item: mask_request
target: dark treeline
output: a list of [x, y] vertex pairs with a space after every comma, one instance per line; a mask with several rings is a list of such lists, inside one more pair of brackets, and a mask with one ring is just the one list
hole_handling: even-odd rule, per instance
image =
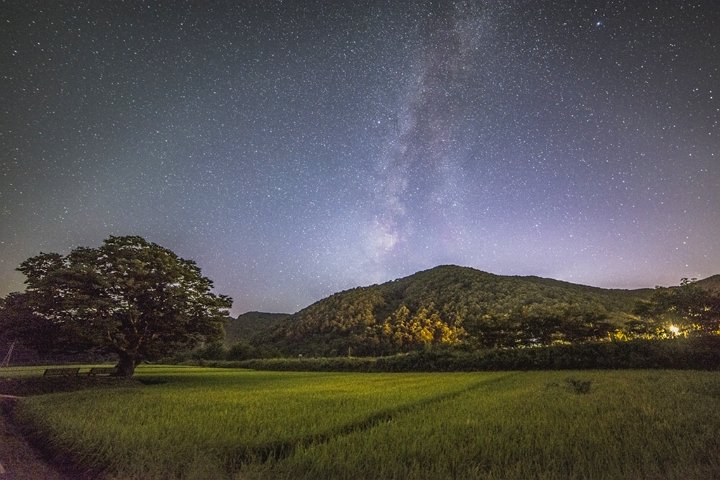
[[[720, 336], [720, 275], [699, 281], [683, 279], [679, 287], [633, 290], [609, 290], [536, 277], [505, 277], [457, 266], [442, 266], [380, 285], [353, 289], [335, 294], [292, 315], [251, 312], [229, 320], [225, 327], [225, 338], [190, 349], [178, 349], [165, 359], [175, 362], [208, 360], [233, 361], [291, 357], [287, 360], [276, 360], [277, 365], [297, 365], [296, 357], [345, 357], [349, 360], [332, 360], [333, 368], [357, 368], [358, 363], [383, 370], [384, 361], [409, 370], [425, 369], [423, 362], [434, 359], [430, 370], [452, 364], [461, 369], [529, 368], [568, 368], [683, 367], [684, 362], [702, 369], [703, 363], [692, 359], [684, 350], [673, 353], [678, 359], [660, 359], [673, 340]], [[58, 352], [31, 351], [19, 343], [12, 364], [67, 361], [98, 361], [85, 354], [77, 354], [71, 358], [60, 357]], [[12, 339], [11, 330], [0, 329], [0, 354], [7, 351]], [[348, 357], [379, 357], [377, 363]], [[0, 317], [18, 323], [6, 310]], [[309, 365], [326, 365], [314, 359]], [[633, 349], [644, 352], [638, 357]], [[701, 348], [704, 344], [687, 343]]]
[[384, 357], [367, 357], [281, 358], [253, 359], [240, 361], [204, 360], [189, 361], [188, 363], [199, 365], [287, 371], [339, 371], [372, 372], [453, 371], [572, 369], [621, 369], [636, 368], [720, 370], [720, 336], [707, 336], [691, 338], [680, 338], [665, 340], [640, 340], [577, 344], [527, 348], [495, 349], [476, 351], [436, 348]]

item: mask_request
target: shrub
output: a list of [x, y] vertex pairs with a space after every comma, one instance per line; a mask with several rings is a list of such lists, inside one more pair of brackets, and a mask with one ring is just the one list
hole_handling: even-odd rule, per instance
[[[403, 372], [416, 371], [453, 371], [605, 369], [643, 368], [720, 370], [720, 337], [703, 337], [666, 340], [640, 340], [621, 342], [588, 343], [530, 348], [496, 349], [471, 351], [451, 349], [429, 349], [382, 357], [316, 357], [251, 359], [238, 361], [202, 361], [202, 365], [229, 366], [262, 370], [307, 371]], [[216, 359], [209, 356], [200, 358]]]

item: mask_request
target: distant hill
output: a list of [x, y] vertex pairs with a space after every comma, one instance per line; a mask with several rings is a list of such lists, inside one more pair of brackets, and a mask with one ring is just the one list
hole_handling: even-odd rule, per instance
[[449, 265], [438, 267], [382, 284], [356, 288], [334, 294], [288, 317], [262, 335], [265, 342], [288, 353], [299, 353], [311, 355], [377, 355], [417, 349], [432, 344], [460, 344], [479, 347], [529, 345], [581, 339], [606, 338], [608, 332], [628, 321], [638, 321], [631, 312], [636, 303], [651, 296], [654, 289], [626, 290], [606, 289], [580, 285], [541, 277], [501, 276], [469, 268]]
[[254, 337], [277, 325], [291, 315], [287, 314], [279, 313], [248, 312], [238, 316], [237, 318], [231, 318], [225, 328], [226, 335], [225, 339], [225, 343], [229, 345], [241, 341], [252, 343]]
[[720, 274], [719, 274], [694, 282], [703, 289], [715, 292], [720, 292]]

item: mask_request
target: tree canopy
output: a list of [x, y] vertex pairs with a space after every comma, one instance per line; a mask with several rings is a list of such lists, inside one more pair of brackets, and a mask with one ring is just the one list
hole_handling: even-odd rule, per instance
[[702, 334], [720, 334], [720, 293], [715, 290], [703, 287], [709, 282], [702, 283], [692, 279], [682, 278], [680, 286], [667, 288], [658, 287], [649, 301], [639, 303], [634, 312], [650, 322], [654, 323], [659, 330], [673, 330], [670, 335], [695, 333]]
[[46, 352], [93, 350], [117, 354], [119, 375], [131, 376], [140, 362], [159, 358], [181, 349], [222, 338], [224, 327], [232, 301], [228, 296], [212, 294], [213, 281], [201, 275], [201, 270], [193, 261], [180, 258], [172, 251], [137, 236], [108, 237], [99, 248], [78, 247], [65, 256], [54, 253], [42, 253], [23, 262], [18, 269], [27, 276], [25, 292], [7, 295], [3, 312], [4, 320], [26, 343]]

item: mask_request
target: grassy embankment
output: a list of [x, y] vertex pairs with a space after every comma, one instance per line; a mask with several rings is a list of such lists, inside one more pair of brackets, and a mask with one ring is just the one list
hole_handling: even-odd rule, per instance
[[144, 367], [137, 376], [147, 384], [35, 396], [20, 401], [16, 410], [17, 418], [53, 450], [86, 467], [121, 478], [231, 478], [244, 479], [395, 478], [424, 479], [461, 478], [679, 478], [720, 478], [720, 416], [717, 412], [720, 396], [720, 374], [714, 372], [676, 371], [598, 371], [380, 374], [259, 372], [222, 369]]

